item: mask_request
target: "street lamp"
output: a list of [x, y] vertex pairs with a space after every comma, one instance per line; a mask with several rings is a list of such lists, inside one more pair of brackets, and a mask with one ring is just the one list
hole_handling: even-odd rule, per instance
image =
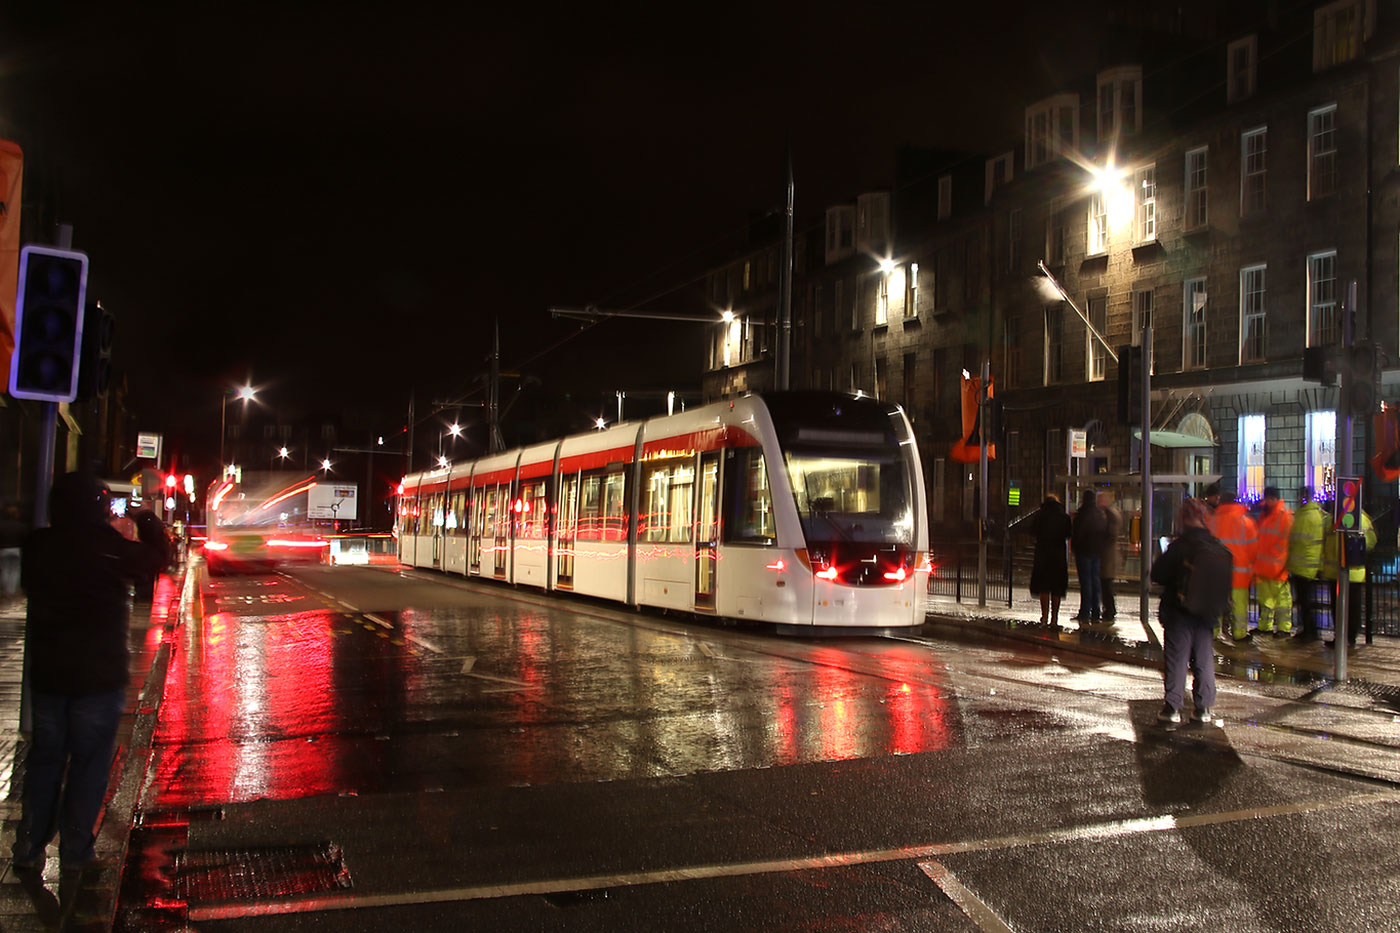
[[[226, 405], [230, 393], [226, 390], [222, 393], [221, 408], [221, 422], [220, 453], [221, 471], [223, 471], [225, 463], [226, 417]], [[235, 397], [244, 402], [243, 412], [246, 416], [247, 402], [254, 399], [256, 391], [251, 385], [245, 384], [237, 390]]]
[[328, 474], [332, 467], [331, 461], [327, 458], [324, 458], [321, 462], [320, 468]]

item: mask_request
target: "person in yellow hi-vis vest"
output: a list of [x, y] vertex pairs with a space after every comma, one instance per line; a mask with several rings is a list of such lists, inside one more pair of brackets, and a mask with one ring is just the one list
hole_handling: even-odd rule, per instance
[[[1330, 591], [1334, 631], [1334, 645], [1342, 632], [1342, 623], [1337, 618], [1338, 594], [1335, 582], [1338, 578], [1338, 536], [1329, 523], [1324, 530], [1322, 557], [1319, 578], [1325, 581], [1333, 581]], [[1348, 616], [1345, 622], [1345, 636], [1349, 645], [1355, 646], [1361, 622], [1361, 604], [1364, 597], [1360, 588], [1354, 587], [1349, 595]], [[1368, 554], [1374, 549], [1377, 538], [1374, 526], [1369, 515], [1362, 510], [1362, 529]], [[1348, 568], [1348, 579], [1353, 583], [1360, 583], [1365, 581], [1365, 567], [1363, 563]]]
[[1254, 561], [1258, 540], [1257, 530], [1244, 505], [1237, 501], [1233, 490], [1221, 490], [1221, 503], [1211, 515], [1210, 531], [1232, 552], [1234, 573], [1231, 605], [1232, 627], [1231, 636], [1238, 643], [1253, 637], [1248, 628], [1249, 590], [1254, 574]]
[[1317, 614], [1319, 606], [1316, 591], [1321, 562], [1323, 538], [1331, 521], [1314, 498], [1312, 487], [1304, 486], [1299, 489], [1300, 506], [1294, 515], [1288, 550], [1287, 569], [1292, 586], [1294, 603], [1298, 608], [1301, 630], [1295, 637], [1302, 642], [1310, 642], [1318, 639]]
[[1290, 535], [1293, 523], [1293, 515], [1281, 498], [1280, 489], [1275, 486], [1265, 486], [1262, 503], [1263, 509], [1257, 522], [1258, 542], [1254, 565], [1256, 593], [1260, 606], [1257, 634], [1262, 635], [1272, 632], [1275, 637], [1287, 637], [1291, 634], [1293, 604], [1286, 566], [1288, 560]]

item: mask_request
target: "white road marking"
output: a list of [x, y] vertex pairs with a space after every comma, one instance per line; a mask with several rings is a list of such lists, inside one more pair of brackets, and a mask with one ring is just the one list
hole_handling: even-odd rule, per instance
[[464, 659], [461, 671], [462, 674], [466, 674], [470, 673], [475, 663], [476, 659], [474, 656], [469, 656]]
[[992, 933], [1012, 933], [1012, 928], [1001, 919], [990, 907], [959, 881], [950, 869], [936, 860], [918, 862], [918, 867], [943, 890], [946, 895], [982, 930]]
[[362, 617], [386, 629], [391, 629], [393, 624], [372, 613], [364, 613]]
[[904, 860], [927, 861], [962, 853], [981, 852], [1178, 829], [1400, 801], [1400, 792], [1378, 792], [1331, 799], [1177, 818], [1169, 815], [1119, 821], [1018, 835], [791, 858], [686, 866], [656, 870], [502, 883], [376, 895], [342, 894], [236, 903], [192, 905], [188, 908], [188, 920], [207, 921], [313, 912], [451, 902], [596, 890], [618, 887], [826, 869]]

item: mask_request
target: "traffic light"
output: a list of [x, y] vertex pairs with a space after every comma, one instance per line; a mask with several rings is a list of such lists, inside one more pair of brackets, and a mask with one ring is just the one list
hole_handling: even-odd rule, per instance
[[1320, 346], [1305, 348], [1303, 359], [1303, 380], [1329, 386], [1336, 384], [1337, 368], [1335, 352], [1331, 347]]
[[1118, 362], [1117, 401], [1118, 420], [1121, 424], [1130, 426], [1141, 424], [1141, 419], [1143, 348], [1139, 346], [1125, 346], [1117, 347]]
[[98, 301], [87, 302], [84, 318], [82, 349], [77, 399], [103, 398], [107, 393], [111, 379], [111, 356], [115, 325], [113, 315]]
[[82, 252], [30, 245], [21, 250], [15, 321], [15, 346], [11, 366], [9, 391], [13, 397], [54, 402], [75, 400], [77, 393], [88, 260]]

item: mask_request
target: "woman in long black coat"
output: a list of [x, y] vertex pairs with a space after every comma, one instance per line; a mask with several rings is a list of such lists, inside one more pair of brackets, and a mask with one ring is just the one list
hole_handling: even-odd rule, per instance
[[1057, 496], [1049, 494], [1031, 521], [1030, 529], [1035, 538], [1034, 555], [1029, 591], [1039, 596], [1041, 604], [1041, 622], [1058, 626], [1059, 606], [1068, 588], [1068, 568], [1066, 546], [1072, 531], [1072, 522]]

